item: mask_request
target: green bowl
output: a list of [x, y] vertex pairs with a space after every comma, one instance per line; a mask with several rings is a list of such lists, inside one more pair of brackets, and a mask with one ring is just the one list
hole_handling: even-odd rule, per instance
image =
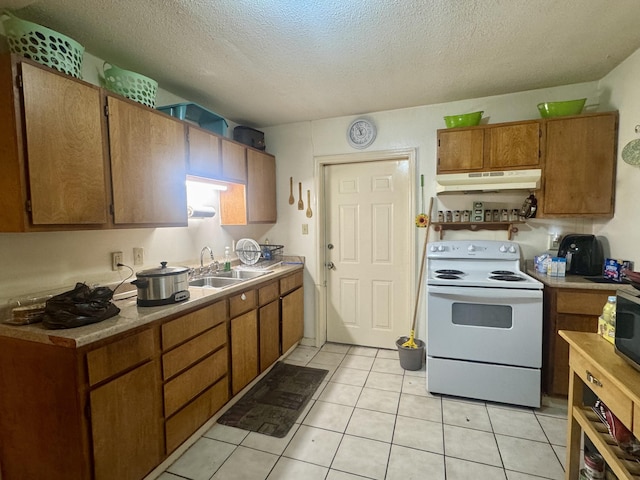
[[479, 125], [484, 111], [479, 111], [471, 113], [458, 115], [446, 116], [444, 118], [445, 124], [447, 128], [463, 127], [474, 126]]
[[553, 102], [546, 102], [538, 104], [537, 107], [542, 118], [549, 118], [561, 116], [576, 115], [581, 114], [587, 98], [585, 98], [567, 101]]

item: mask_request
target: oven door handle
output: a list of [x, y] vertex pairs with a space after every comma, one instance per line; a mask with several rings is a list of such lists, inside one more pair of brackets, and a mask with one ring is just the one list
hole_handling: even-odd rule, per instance
[[489, 300], [496, 299], [504, 303], [511, 301], [522, 299], [542, 299], [542, 290], [535, 289], [527, 290], [520, 289], [469, 287], [458, 287], [435, 285], [427, 285], [427, 292], [429, 296], [445, 297], [452, 300], [456, 300], [468, 302], [479, 301], [485, 303]]

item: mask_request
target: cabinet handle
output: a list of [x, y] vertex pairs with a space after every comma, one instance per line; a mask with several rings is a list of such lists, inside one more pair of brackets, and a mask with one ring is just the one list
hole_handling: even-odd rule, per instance
[[587, 370], [586, 373], [587, 380], [591, 383], [597, 385], [595, 386], [601, 387], [603, 386], [602, 383]]
[[245, 293], [243, 293], [240, 298], [242, 299], [240, 300], [244, 300], [242, 301], [246, 300], [247, 297], [246, 297]]

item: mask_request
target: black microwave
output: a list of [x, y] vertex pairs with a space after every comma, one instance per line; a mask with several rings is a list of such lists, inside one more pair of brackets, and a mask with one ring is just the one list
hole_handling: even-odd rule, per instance
[[616, 309], [615, 344], [615, 351], [635, 368], [640, 370], [640, 297], [634, 295], [626, 292], [617, 292]]

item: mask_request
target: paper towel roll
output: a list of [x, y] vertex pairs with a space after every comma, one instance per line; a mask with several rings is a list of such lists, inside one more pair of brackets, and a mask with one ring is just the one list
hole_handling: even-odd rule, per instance
[[214, 207], [203, 206], [199, 206], [195, 207], [188, 206], [188, 218], [208, 218], [212, 217], [216, 215], [216, 211]]

